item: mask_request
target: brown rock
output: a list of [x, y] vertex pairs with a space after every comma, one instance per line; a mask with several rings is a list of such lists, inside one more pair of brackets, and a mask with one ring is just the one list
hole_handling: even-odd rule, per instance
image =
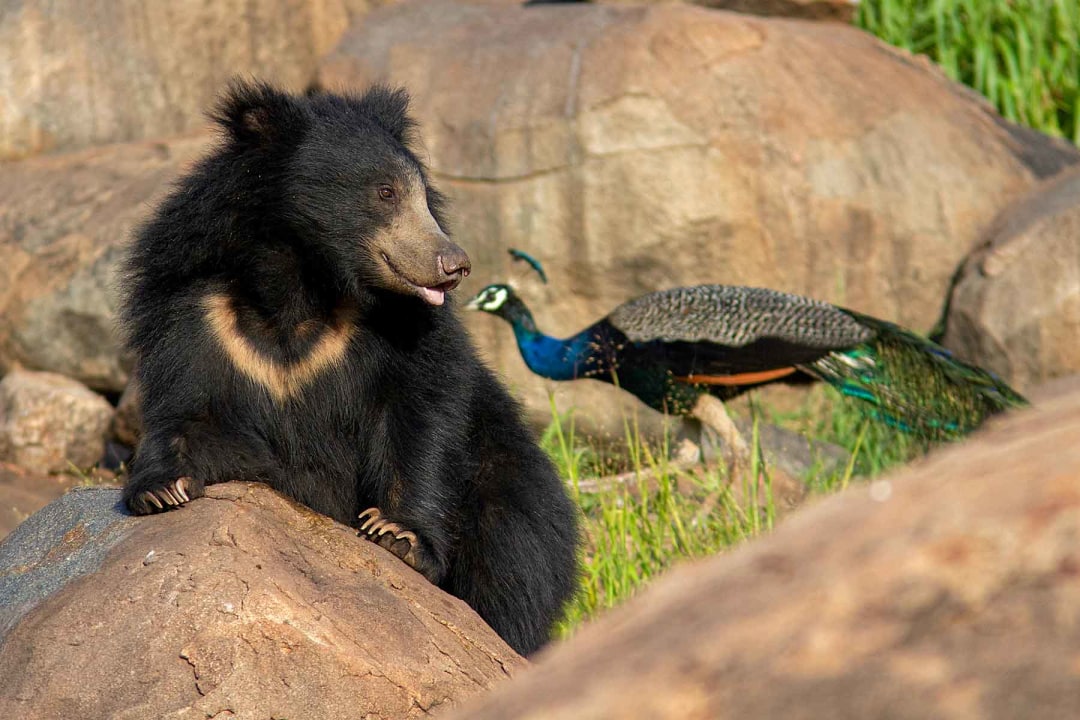
[[787, 17], [814, 20], [823, 20], [849, 23], [853, 20], [858, 7], [859, 0], [702, 0], [699, 4], [718, 9], [723, 9], [763, 16]]
[[963, 264], [951, 295], [944, 343], [961, 355], [993, 369], [1021, 389], [1055, 377], [1080, 372], [1080, 250], [1080, 171], [1071, 171], [1055, 178], [1004, 210], [987, 233], [984, 242]]
[[177, 174], [205, 150], [210, 138], [204, 136], [166, 141], [118, 145], [0, 165], [0, 269], [0, 373], [16, 363], [26, 368], [59, 372], [97, 389], [120, 391], [126, 384], [129, 366], [121, 356], [115, 335], [116, 267], [137, 223], [143, 220]]
[[1053, 379], [1030, 388], [1026, 391], [1026, 396], [1029, 401], [1036, 404], [1040, 404], [1051, 401], [1064, 394], [1075, 393], [1080, 393], [1080, 373], [1077, 373]]
[[48, 475], [31, 471], [11, 464], [0, 462], [0, 538], [1, 540], [23, 521], [38, 510], [62, 495], [75, 484], [76, 480], [73, 475]]
[[312, 80], [318, 58], [336, 43], [345, 28], [381, 0], [266, 0], [256, 3], [234, 0], [200, 3], [147, 3], [136, 0], [109, 2], [6, 0], [0, 3], [0, 45], [4, 50], [0, 70], [0, 94], [5, 100], [0, 116], [0, 160], [100, 144], [188, 132], [204, 125], [204, 110], [226, 81], [234, 75], [256, 75], [301, 90]]
[[[855, 29], [835, 24], [773, 20], [679, 4], [633, 7], [584, 4], [534, 6], [408, 3], [374, 11], [347, 35], [319, 69], [322, 85], [360, 87], [377, 80], [406, 84], [414, 96], [426, 156], [441, 187], [452, 196], [456, 238], [472, 255], [475, 271], [459, 294], [511, 275], [507, 246], [529, 251], [545, 264], [552, 284], [523, 288], [542, 329], [565, 337], [629, 298], [658, 288], [708, 282], [758, 285], [810, 295], [924, 330], [937, 321], [954, 268], [976, 242], [987, 218], [1006, 202], [1079, 157], [1076, 148], [1009, 125], [976, 95], [947, 79], [937, 68]], [[550, 419], [547, 384], [527, 372], [506, 325], [489, 316], [470, 317], [470, 329], [541, 419]], [[616, 420], [613, 435], [623, 434], [616, 390], [595, 384], [558, 385], [559, 400]]]
[[[786, 17], [813, 20], [832, 21], [850, 23], [854, 18], [860, 0], [688, 0], [694, 4], [721, 10], [728, 10], [762, 16]], [[642, 4], [640, 0], [602, 0], [607, 4]]]
[[0, 383], [0, 460], [43, 472], [64, 472], [74, 467], [87, 468], [98, 462], [103, 455], [105, 435], [115, 410], [106, 400], [75, 380], [53, 373], [15, 370], [7, 374]]
[[133, 382], [129, 382], [118, 402], [109, 431], [110, 438], [126, 446], [135, 448], [142, 433], [142, 420], [139, 394], [137, 385]]
[[[20, 618], [0, 645], [0, 715], [15, 718], [270, 718], [413, 718], [444, 710], [494, 685], [525, 664], [462, 602], [443, 593], [389, 553], [356, 536], [354, 531], [290, 502], [261, 485], [232, 483], [210, 487], [209, 496], [179, 511], [146, 518], [116, 517], [108, 533], [120, 538], [95, 571], [67, 584]], [[44, 554], [42, 562], [81, 543], [103, 543], [100, 518], [90, 513], [65, 534], [62, 547]], [[34, 546], [21, 530], [7, 539]]]
[[821, 502], [791, 517], [773, 535], [733, 553], [676, 569], [633, 600], [584, 629], [574, 639], [545, 653], [531, 671], [454, 716], [474, 720], [636, 718], [722, 719], [727, 718], [957, 718], [1072, 717], [1080, 705], [1080, 547], [1080, 392], [997, 421], [969, 443], [941, 450], [916, 466]]

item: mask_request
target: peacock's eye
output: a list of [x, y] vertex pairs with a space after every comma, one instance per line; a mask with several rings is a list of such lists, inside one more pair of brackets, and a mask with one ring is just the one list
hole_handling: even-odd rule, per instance
[[387, 185], [381, 185], [378, 190], [379, 197], [383, 200], [387, 201], [391, 201], [395, 199], [396, 195], [395, 191], [391, 186]]
[[507, 300], [507, 294], [505, 290], [501, 288], [490, 290], [485, 298], [485, 307], [489, 310], [495, 310], [501, 307], [501, 305]]

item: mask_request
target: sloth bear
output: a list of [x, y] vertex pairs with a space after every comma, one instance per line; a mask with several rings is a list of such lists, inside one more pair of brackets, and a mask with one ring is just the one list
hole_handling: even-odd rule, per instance
[[123, 496], [137, 515], [171, 509], [203, 495], [205, 485], [232, 480], [260, 481], [325, 515], [352, 525], [445, 590], [468, 602], [518, 653], [530, 654], [544, 643], [576, 583], [576, 513], [561, 481], [523, 423], [518, 405], [478, 358], [447, 296], [470, 270], [469, 257], [445, 234], [444, 203], [410, 146], [414, 128], [405, 91], [376, 87], [357, 97], [318, 92], [296, 97], [262, 84], [234, 83], [211, 116], [224, 129], [223, 143], [181, 180], [137, 235], [122, 275], [127, 287], [120, 314], [142, 398], [145, 428]]

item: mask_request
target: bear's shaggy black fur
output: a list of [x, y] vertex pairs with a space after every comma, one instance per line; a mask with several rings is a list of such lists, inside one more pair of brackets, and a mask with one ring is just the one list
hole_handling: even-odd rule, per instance
[[181, 181], [138, 235], [127, 264], [122, 318], [129, 346], [136, 358], [145, 429], [124, 494], [130, 509], [141, 514], [172, 508], [202, 495], [207, 484], [239, 479], [260, 481], [337, 520], [353, 525], [426, 575], [432, 582], [469, 603], [515, 650], [527, 655], [543, 644], [575, 585], [576, 515], [561, 482], [523, 424], [517, 404], [477, 357], [445, 296], [468, 271], [468, 257], [444, 234], [443, 203], [409, 145], [412, 128], [405, 92], [378, 87], [356, 97], [331, 94], [289, 95], [260, 84], [237, 83], [225, 96], [214, 116], [224, 130], [224, 142]]

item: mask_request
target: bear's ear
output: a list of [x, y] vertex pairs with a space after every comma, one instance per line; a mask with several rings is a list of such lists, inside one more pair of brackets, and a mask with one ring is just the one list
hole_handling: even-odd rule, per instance
[[273, 143], [286, 136], [297, 132], [303, 128], [305, 115], [303, 110], [293, 97], [262, 82], [247, 82], [240, 80], [233, 80], [210, 115], [211, 119], [225, 129], [231, 139], [243, 146], [260, 147]]
[[408, 114], [410, 100], [407, 91], [402, 88], [392, 88], [378, 84], [363, 94], [356, 102], [362, 114], [370, 119], [385, 130], [400, 143], [408, 144], [411, 139], [416, 123]]

